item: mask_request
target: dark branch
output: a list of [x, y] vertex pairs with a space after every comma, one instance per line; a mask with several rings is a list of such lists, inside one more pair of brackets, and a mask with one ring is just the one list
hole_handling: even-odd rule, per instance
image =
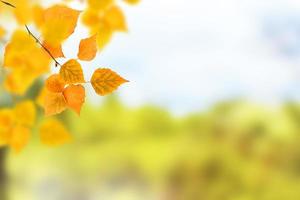
[[55, 67], [60, 66], [62, 65], [55, 59], [55, 58], [52, 54], [40, 41], [30, 30], [27, 25], [25, 25], [26, 31], [27, 29], [28, 34], [34, 38], [36, 42], [37, 43], [45, 50], [54, 61], [55, 63]]
[[8, 2], [0, 0], [1, 2], [11, 7], [16, 8], [14, 5]]
[[[25, 27], [29, 35], [35, 39], [36, 43], [38, 43], [47, 53], [53, 60], [55, 63], [55, 67], [60, 66], [61, 66], [61, 65], [52, 54], [42, 43], [30, 30], [28, 26], [25, 23]], [[13, 8], [15, 8], [17, 7], [12, 4], [8, 2], [0, 0], [0, 2]]]

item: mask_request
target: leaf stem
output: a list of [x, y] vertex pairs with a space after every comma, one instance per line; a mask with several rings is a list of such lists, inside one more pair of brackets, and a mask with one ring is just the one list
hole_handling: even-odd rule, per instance
[[[29, 35], [35, 39], [36, 43], [38, 43], [47, 53], [52, 59], [55, 63], [55, 67], [60, 66], [61, 66], [61, 65], [52, 54], [49, 49], [47, 49], [37, 37], [30, 31], [29, 27], [25, 24], [25, 27]], [[16, 6], [8, 2], [1, 0], [0, 1], [1, 2], [4, 4], [13, 8], [16, 8]]]

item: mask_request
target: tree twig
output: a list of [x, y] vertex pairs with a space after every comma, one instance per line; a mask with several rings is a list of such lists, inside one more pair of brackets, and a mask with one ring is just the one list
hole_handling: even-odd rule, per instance
[[[52, 59], [55, 63], [55, 67], [60, 66], [61, 66], [61, 65], [52, 54], [49, 49], [47, 49], [37, 37], [30, 31], [29, 27], [25, 24], [25, 27], [29, 35], [35, 39], [36, 43], [38, 43], [47, 53]], [[1, 0], [0, 1], [1, 2], [4, 4], [13, 8], [16, 8], [16, 6], [8, 2]]]
[[14, 5], [8, 2], [0, 0], [1, 2], [11, 7], [16, 8]]

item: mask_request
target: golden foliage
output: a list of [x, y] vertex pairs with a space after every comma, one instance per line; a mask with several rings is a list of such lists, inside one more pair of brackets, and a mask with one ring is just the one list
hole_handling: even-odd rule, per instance
[[70, 141], [71, 137], [71, 136], [69, 133], [60, 121], [56, 120], [57, 119], [48, 118], [43, 121], [40, 127], [39, 131], [41, 139], [41, 142], [46, 145], [53, 146], [54, 146], [66, 143], [66, 142]]
[[80, 114], [81, 108], [83, 104], [85, 101], [85, 88], [81, 85], [70, 85], [64, 90], [63, 94], [66, 100], [67, 104], [67, 106], [75, 111], [79, 116]]
[[63, 5], [54, 5], [44, 11], [44, 22], [41, 27], [42, 27], [42, 31], [43, 35], [44, 38], [47, 43], [51, 43], [53, 45], [59, 45], [73, 33], [75, 28], [77, 24], [77, 22], [80, 12]]
[[50, 92], [59, 93], [63, 92], [63, 91], [65, 87], [66, 83], [63, 79], [59, 74], [54, 74], [50, 76], [46, 81], [46, 87]]
[[66, 102], [65, 98], [62, 93], [59, 93], [47, 92], [45, 97], [44, 102], [45, 115], [47, 116], [54, 115], [58, 114], [62, 112], [66, 109]]
[[79, 46], [78, 58], [81, 60], [85, 61], [89, 61], [93, 60], [96, 56], [97, 52], [97, 40], [96, 42], [97, 35], [94, 35], [90, 37], [85, 39], [82, 39]]
[[77, 60], [73, 59], [72, 59], [68, 61], [62, 66], [61, 65], [60, 71], [61, 72], [59, 72], [64, 81], [68, 84], [79, 83], [83, 83], [85, 82], [83, 74], [83, 71], [80, 64]]
[[16, 152], [20, 152], [24, 148], [28, 141], [30, 134], [30, 128], [33, 126], [36, 119], [36, 112], [35, 107], [32, 101], [24, 101], [16, 104], [15, 108], [6, 108], [0, 110], [0, 145], [10, 145]]
[[[43, 8], [37, 1], [23, 0], [13, 0], [8, 2], [0, 2], [0, 3], [10, 7], [7, 11], [13, 9], [14, 16], [18, 24], [23, 25], [23, 28], [18, 27], [13, 33], [9, 41], [4, 50], [3, 66], [5, 69], [5, 75], [2, 83], [6, 91], [14, 95], [24, 96], [29, 89], [37, 79], [39, 79], [49, 72], [50, 68], [51, 60], [54, 61], [56, 67], [60, 67], [59, 74], [53, 74], [45, 81], [45, 85], [37, 99], [37, 103], [44, 108], [46, 116], [55, 115], [60, 113], [69, 108], [80, 114], [81, 108], [85, 101], [85, 87], [80, 83], [85, 83], [84, 74], [80, 63], [74, 59], [70, 59], [62, 65], [55, 59], [65, 57], [62, 47], [64, 41], [69, 38], [77, 26], [79, 16], [82, 11], [75, 10], [65, 5], [56, 4], [48, 8]], [[127, 26], [125, 16], [114, 0], [87, 0], [87, 8], [83, 10], [82, 21], [89, 29], [91, 36], [80, 41], [79, 48], [77, 56], [79, 60], [86, 61], [91, 61], [96, 57], [98, 49], [103, 49], [111, 39], [114, 32], [123, 32], [127, 31]], [[22, 101], [15, 104], [14, 108], [8, 108], [0, 109], [0, 145], [10, 145], [16, 152], [20, 152], [28, 142], [30, 136], [30, 132], [35, 123], [36, 115], [36, 108], [32, 101]], [[98, 95], [104, 95], [109, 94], [118, 88], [119, 86], [128, 81], [109, 69], [96, 69], [90, 82]], [[63, 143], [70, 140], [70, 135], [59, 121], [52, 119], [47, 119], [41, 124], [40, 133], [42, 142], [49, 145], [55, 145]], [[30, 25], [34, 25], [41, 34], [41, 39], [31, 32]], [[6, 31], [0, 26], [0, 38], [5, 37]], [[127, 0], [128, 3], [133, 4], [138, 0]]]
[[111, 93], [115, 90], [122, 84], [128, 81], [120, 76], [115, 72], [109, 69], [103, 68], [98, 68], [94, 73], [91, 80], [91, 83], [93, 87], [97, 94], [102, 95], [106, 95]]
[[10, 68], [10, 72], [5, 82], [5, 86], [8, 91], [14, 94], [23, 95], [31, 85], [36, 78], [45, 73], [48, 72], [50, 64], [50, 58], [43, 49], [37, 46], [36, 42], [26, 32], [21, 30], [17, 30], [13, 35], [10, 41], [5, 48], [4, 59], [4, 67]]

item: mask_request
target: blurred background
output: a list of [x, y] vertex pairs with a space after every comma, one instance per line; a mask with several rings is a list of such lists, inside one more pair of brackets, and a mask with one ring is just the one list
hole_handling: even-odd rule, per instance
[[[96, 96], [90, 88], [87, 102], [84, 106], [80, 117], [70, 112], [66, 112], [60, 117], [67, 125], [73, 136], [73, 141], [60, 147], [52, 148], [41, 145], [36, 133], [28, 146], [18, 155], [7, 152], [2, 176], [6, 177], [8, 199], [17, 200], [212, 200], [250, 200], [254, 199], [269, 200], [300, 200], [300, 86], [300, 2], [296, 0], [162, 0], [143, 0], [136, 8], [121, 5], [126, 12], [130, 33], [116, 35], [111, 43], [92, 63], [84, 64], [84, 69], [89, 77], [95, 68], [106, 66], [115, 70], [132, 82], [121, 87], [116, 94], [105, 98]], [[74, 56], [74, 40], [69, 39], [63, 47], [68, 58]], [[82, 38], [84, 32], [74, 34], [71, 38]], [[1, 90], [0, 101], [3, 105], [5, 98]], [[74, 3], [73, 7], [78, 7], [80, 3]]]

